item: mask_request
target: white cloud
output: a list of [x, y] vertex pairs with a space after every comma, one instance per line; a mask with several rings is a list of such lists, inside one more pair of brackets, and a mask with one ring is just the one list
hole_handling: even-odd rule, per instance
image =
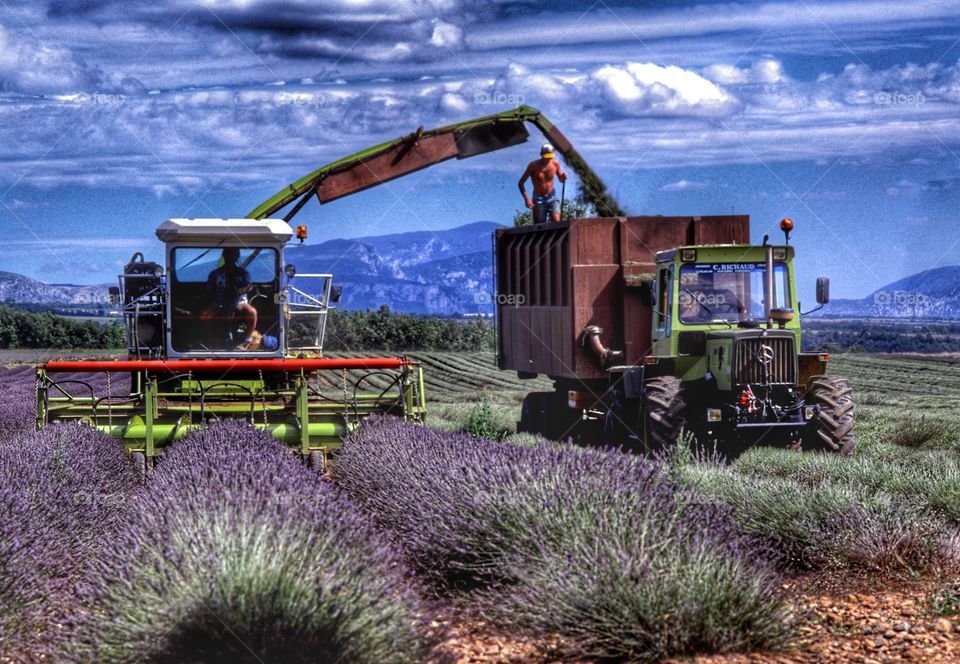
[[704, 69], [704, 75], [707, 79], [723, 85], [759, 84], [770, 85], [787, 82], [788, 78], [783, 71], [782, 65], [779, 61], [772, 59], [763, 59], [747, 67], [739, 67], [735, 65], [723, 64], [710, 65]]
[[433, 46], [445, 48], [453, 48], [461, 45], [463, 38], [463, 32], [461, 28], [453, 24], [437, 19], [433, 19], [432, 23], [433, 27], [430, 42]]
[[595, 71], [591, 76], [599, 87], [603, 98], [626, 115], [667, 114], [723, 114], [735, 106], [736, 100], [718, 86], [695, 73], [675, 66], [662, 67], [651, 63], [630, 63], [623, 66], [608, 65]]
[[683, 179], [666, 184], [660, 188], [661, 191], [670, 192], [696, 190], [701, 190], [706, 189], [709, 185], [705, 182], [689, 181], [685, 179]]

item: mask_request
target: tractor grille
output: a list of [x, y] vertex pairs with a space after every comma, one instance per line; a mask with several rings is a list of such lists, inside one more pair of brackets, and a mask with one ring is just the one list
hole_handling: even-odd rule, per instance
[[735, 362], [733, 379], [735, 384], [762, 383], [764, 379], [764, 365], [757, 359], [761, 346], [768, 346], [772, 351], [772, 359], [767, 366], [771, 383], [796, 385], [797, 376], [797, 360], [794, 336], [785, 337], [758, 337], [738, 340], [736, 344]]

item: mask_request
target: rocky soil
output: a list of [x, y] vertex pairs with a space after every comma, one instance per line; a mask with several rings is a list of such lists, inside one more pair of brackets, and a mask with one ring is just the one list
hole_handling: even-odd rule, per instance
[[[718, 655], [670, 660], [672, 664], [779, 664], [848, 663], [871, 664], [905, 662], [918, 663], [960, 662], [960, 616], [936, 616], [929, 614], [928, 594], [933, 582], [929, 580], [915, 581], [819, 577], [798, 579], [786, 584], [787, 591], [796, 591], [800, 639], [795, 649], [777, 653], [756, 653], [745, 655]], [[555, 661], [549, 654], [549, 644], [493, 634], [481, 625], [471, 627], [457, 626], [446, 645], [456, 656], [458, 664], [541, 663]]]

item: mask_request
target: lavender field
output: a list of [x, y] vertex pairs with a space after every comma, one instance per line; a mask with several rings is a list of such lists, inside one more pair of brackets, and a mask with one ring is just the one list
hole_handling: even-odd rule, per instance
[[[548, 443], [512, 433], [522, 388], [486, 365], [481, 354], [428, 354], [433, 426], [425, 429], [387, 418], [369, 420], [344, 446], [327, 477], [316, 474], [278, 443], [238, 422], [223, 422], [173, 446], [146, 482], [139, 478], [115, 442], [82, 426], [55, 426], [34, 433], [33, 369], [22, 365], [0, 370], [0, 652], [10, 661], [199, 662], [389, 662], [466, 661], [449, 634], [474, 629], [538, 644], [525, 658], [601, 661], [651, 661], [709, 653], [799, 653], [809, 646], [798, 586], [820, 578], [877, 577], [889, 582], [928, 579], [930, 611], [947, 616], [960, 605], [960, 412], [960, 365], [954, 357], [891, 359], [851, 355], [837, 363], [858, 390], [858, 451], [852, 459], [756, 448], [730, 464], [682, 451], [656, 461], [615, 451]], [[479, 439], [467, 432], [482, 407], [493, 439]], [[902, 390], [936, 377], [939, 387], [914, 396]], [[458, 381], [467, 374], [472, 382], [469, 399]]]

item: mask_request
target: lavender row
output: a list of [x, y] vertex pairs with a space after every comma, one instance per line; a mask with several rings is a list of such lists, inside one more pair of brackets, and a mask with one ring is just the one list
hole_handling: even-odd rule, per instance
[[698, 504], [693, 495], [656, 466], [635, 456], [600, 450], [550, 447], [526, 448], [412, 426], [392, 418], [370, 420], [346, 442], [334, 465], [334, 477], [359, 504], [395, 535], [411, 564], [443, 591], [466, 591], [463, 603], [484, 618], [511, 629], [519, 626], [542, 636], [562, 635], [566, 656], [631, 660], [650, 660], [686, 654], [782, 647], [791, 640], [793, 620], [766, 552], [743, 535], [724, 509]]
[[422, 662], [430, 649], [430, 610], [417, 595], [415, 583], [390, 543], [336, 488], [305, 467], [270, 435], [228, 422], [195, 434], [172, 448], [125, 515], [122, 529], [104, 545], [83, 586], [83, 601], [65, 657], [78, 661], [281, 661]]
[[39, 432], [16, 432], [0, 440], [0, 650], [10, 656], [35, 657], [37, 644], [30, 636], [52, 620], [67, 600], [88, 556], [117, 525], [117, 516], [136, 490], [138, 479], [116, 441], [85, 426], [73, 424], [51, 426]]

